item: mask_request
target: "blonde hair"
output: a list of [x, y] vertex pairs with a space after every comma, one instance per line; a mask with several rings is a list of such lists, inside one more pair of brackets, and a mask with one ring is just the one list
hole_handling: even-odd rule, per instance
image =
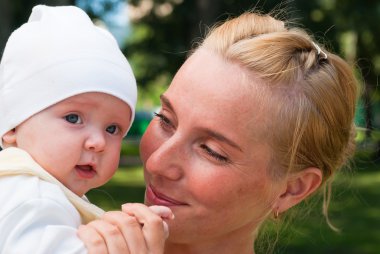
[[[264, 124], [267, 140], [272, 149], [272, 159], [271, 174], [275, 179], [288, 173], [300, 171], [309, 167], [319, 168], [323, 174], [323, 182], [328, 181], [333, 174], [346, 163], [348, 158], [353, 154], [355, 147], [354, 139], [355, 127], [353, 122], [358, 91], [357, 81], [350, 66], [338, 56], [317, 45], [311, 37], [304, 30], [297, 28], [287, 28], [285, 23], [268, 15], [261, 15], [253, 13], [246, 13], [212, 29], [199, 47], [211, 50], [229, 61], [238, 64], [263, 81], [265, 93], [265, 105], [271, 116]], [[328, 222], [327, 210], [330, 199], [331, 188], [329, 182], [325, 185], [324, 212]]]

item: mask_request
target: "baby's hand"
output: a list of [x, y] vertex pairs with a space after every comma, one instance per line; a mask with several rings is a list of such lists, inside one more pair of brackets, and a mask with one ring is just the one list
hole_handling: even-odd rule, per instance
[[[149, 209], [154, 213], [162, 218], [163, 222], [165, 236], [165, 240], [169, 235], [169, 229], [167, 223], [166, 224], [165, 220], [170, 220], [174, 219], [174, 215], [171, 210], [171, 209], [165, 206], [161, 206], [153, 205], [155, 206], [150, 206]], [[130, 215], [134, 215], [135, 214], [131, 213], [131, 207], [129, 206], [139, 206], [142, 204], [127, 204], [129, 203], [125, 204], [122, 207], [123, 212], [125, 212]]]
[[170, 208], [169, 208], [165, 206], [159, 206], [155, 205], [157, 206], [151, 206], [148, 208], [152, 210], [152, 211], [163, 219], [163, 223], [164, 227], [165, 238], [167, 238], [169, 235], [169, 229], [168, 225], [165, 220], [171, 220], [175, 217]]
[[82, 225], [78, 231], [78, 236], [84, 243], [90, 254], [95, 253], [102, 253], [115, 254], [119, 253], [128, 254], [140, 253], [149, 254], [162, 254], [164, 251], [164, 244], [168, 234], [168, 226], [164, 220], [173, 219], [174, 215], [168, 207], [158, 206], [148, 207], [142, 204], [133, 203], [135, 204], [126, 204], [122, 206], [122, 211], [116, 211], [106, 212], [101, 219], [93, 221], [86, 225]]
[[[174, 219], [174, 215], [169, 207], [163, 206], [154, 205], [149, 207], [152, 211], [163, 219]], [[125, 205], [127, 205], [126, 203]]]

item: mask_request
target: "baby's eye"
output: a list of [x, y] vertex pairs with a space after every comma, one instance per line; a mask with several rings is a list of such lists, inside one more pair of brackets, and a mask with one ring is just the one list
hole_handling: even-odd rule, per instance
[[65, 115], [65, 120], [70, 123], [75, 124], [79, 124], [83, 123], [83, 122], [79, 115], [75, 114], [70, 114], [66, 116]]
[[111, 125], [107, 127], [106, 130], [108, 132], [111, 134], [118, 134], [120, 130], [116, 125]]

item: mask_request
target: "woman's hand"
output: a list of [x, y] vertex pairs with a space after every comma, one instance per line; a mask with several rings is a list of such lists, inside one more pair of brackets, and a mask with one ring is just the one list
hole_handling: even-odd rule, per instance
[[162, 219], [172, 219], [174, 216], [169, 208], [160, 206], [153, 206], [149, 208], [142, 204], [126, 204], [122, 206], [123, 212], [118, 211], [106, 212], [101, 219], [93, 221], [86, 225], [82, 225], [78, 230], [78, 236], [84, 243], [90, 254], [95, 253], [116, 254], [121, 253], [132, 254], [136, 253], [157, 254], [163, 253], [164, 249], [164, 242], [168, 235], [168, 228], [166, 222]]

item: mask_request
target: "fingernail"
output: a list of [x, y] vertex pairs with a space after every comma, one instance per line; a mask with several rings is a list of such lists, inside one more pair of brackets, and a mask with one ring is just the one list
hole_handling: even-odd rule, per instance
[[165, 239], [167, 239], [169, 235], [169, 229], [168, 224], [164, 221], [163, 220], [163, 225], [164, 229]]

